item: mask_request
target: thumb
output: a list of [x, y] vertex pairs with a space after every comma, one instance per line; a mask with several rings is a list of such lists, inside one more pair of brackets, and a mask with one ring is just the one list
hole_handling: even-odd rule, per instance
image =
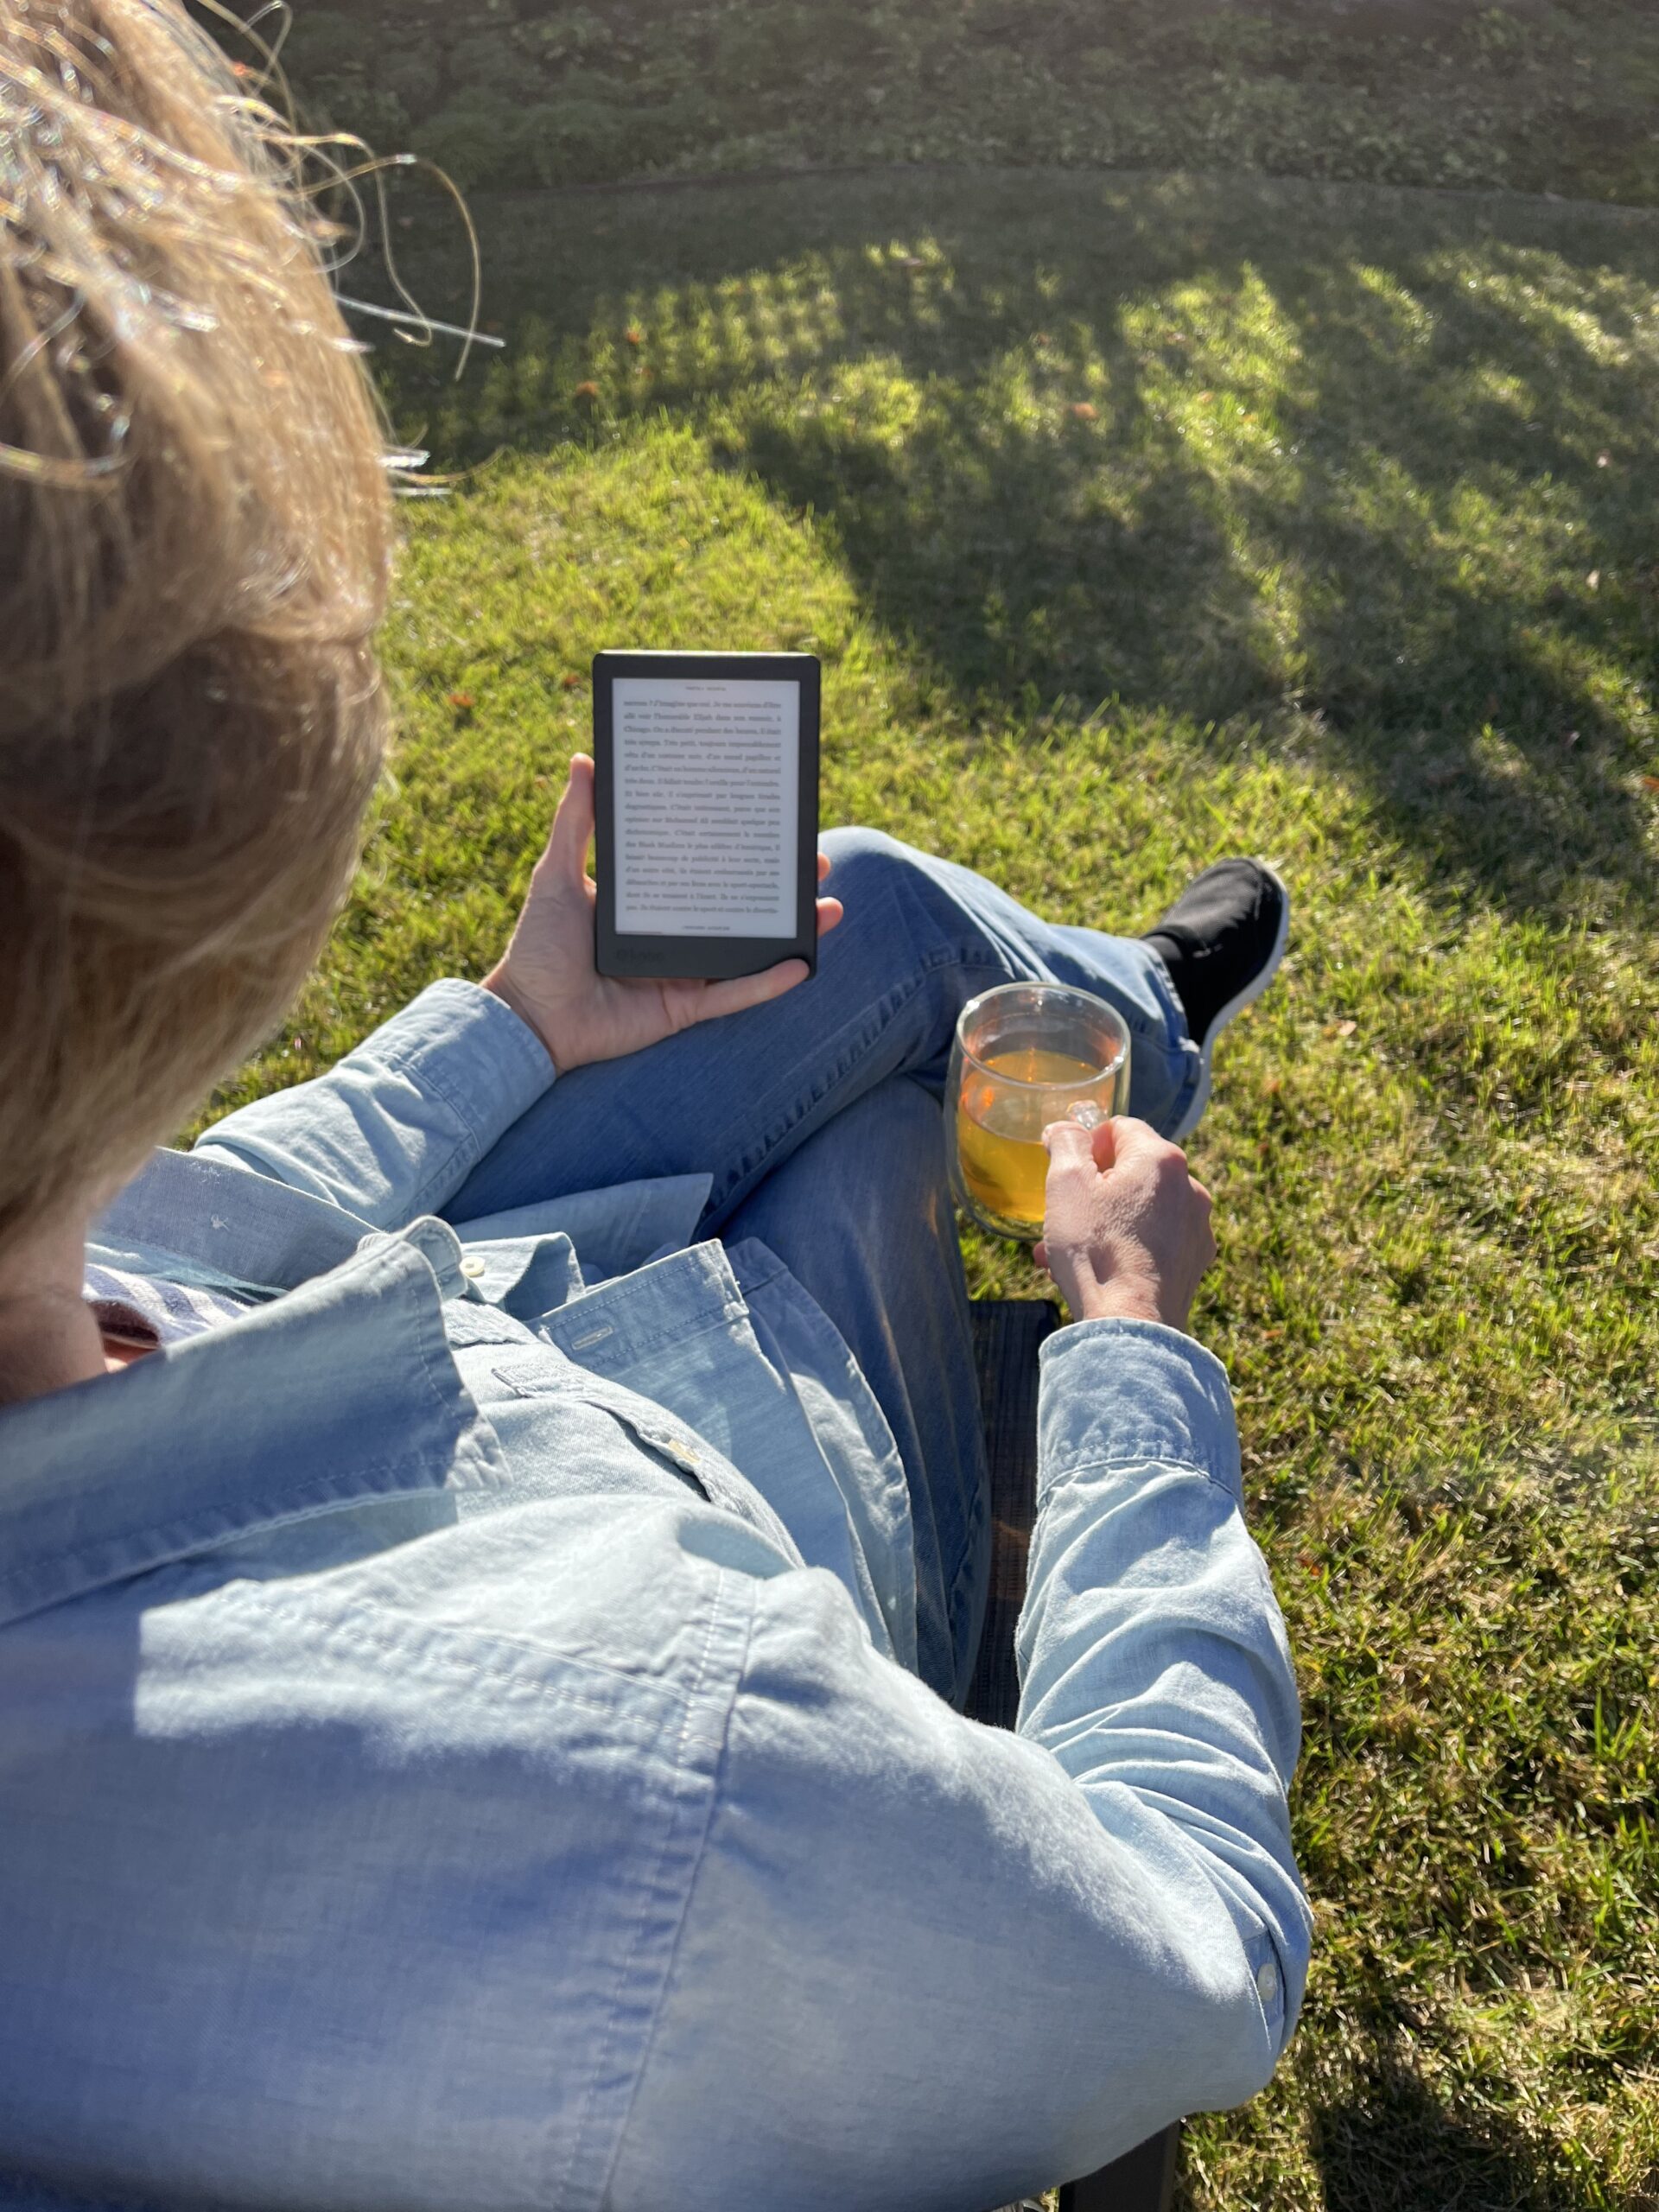
[[588, 852], [594, 829], [594, 764], [589, 756], [579, 753], [572, 757], [568, 780], [558, 804], [543, 859], [557, 875], [578, 885], [585, 879]]

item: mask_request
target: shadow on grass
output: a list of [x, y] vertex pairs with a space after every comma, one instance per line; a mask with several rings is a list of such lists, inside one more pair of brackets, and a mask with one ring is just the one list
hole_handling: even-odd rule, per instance
[[943, 690], [971, 715], [1090, 711], [1105, 701], [1290, 739], [1357, 780], [1393, 829], [1471, 892], [1516, 909], [1562, 912], [1598, 882], [1645, 911], [1655, 896], [1642, 785], [1659, 627], [1659, 539], [1649, 458], [1659, 438], [1659, 222], [1615, 213], [1332, 188], [963, 175], [591, 200], [507, 200], [480, 207], [490, 291], [512, 345], [455, 397], [414, 368], [391, 386], [402, 423], [423, 423], [442, 461], [609, 437], [646, 418], [687, 421], [785, 508], [818, 518], [870, 618], [901, 641], [923, 696]]
[[1541, 2168], [1538, 2149], [1491, 2113], [1469, 2119], [1446, 2111], [1413, 2073], [1398, 2063], [1383, 2061], [1365, 2074], [1353, 2096], [1315, 2108], [1311, 2145], [1321, 2177], [1325, 2212], [1605, 2212], [1606, 2196], [1586, 2183]]

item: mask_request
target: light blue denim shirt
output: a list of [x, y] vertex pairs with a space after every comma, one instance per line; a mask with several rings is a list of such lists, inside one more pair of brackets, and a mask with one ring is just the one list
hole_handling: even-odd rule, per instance
[[708, 1186], [698, 1176], [627, 1185], [454, 1230], [430, 1216], [552, 1078], [540, 1046], [495, 999], [439, 983], [321, 1080], [232, 1114], [188, 1156], [162, 1154], [99, 1226], [96, 1258], [246, 1299], [247, 1313], [105, 1379], [0, 1412], [0, 2201], [633, 2212], [771, 2204], [798, 2212], [963, 2211], [1097, 2165], [1183, 2111], [1233, 2104], [1268, 2077], [1300, 2002], [1310, 1924], [1290, 1853], [1285, 1795], [1299, 1740], [1294, 1677], [1268, 1575], [1240, 1515], [1237, 1446], [1224, 1370], [1185, 1337], [1133, 1322], [1068, 1327], [1044, 1348], [1039, 1510], [1020, 1643], [1024, 1691], [1017, 1735], [967, 1721], [918, 1681], [908, 1496], [889, 1432], [836, 1332], [763, 1246], [690, 1243]]

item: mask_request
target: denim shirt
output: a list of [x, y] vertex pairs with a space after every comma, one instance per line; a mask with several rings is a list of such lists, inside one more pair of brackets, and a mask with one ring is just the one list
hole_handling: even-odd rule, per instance
[[708, 1185], [696, 1176], [599, 1192], [454, 1230], [431, 1214], [553, 1077], [538, 1044], [486, 993], [441, 983], [319, 1081], [231, 1115], [189, 1155], [162, 1154], [98, 1226], [93, 1255], [112, 1266], [236, 1294], [247, 1313], [111, 1376], [0, 1412], [0, 2202], [437, 2208], [938, 2207], [964, 2212], [1100, 2164], [1183, 2111], [1236, 2102], [1269, 2075], [1300, 2002], [1309, 1934], [1285, 1812], [1300, 1725], [1282, 1622], [1240, 1512], [1236, 1438], [1223, 1370], [1187, 1338], [1149, 1324], [1086, 1323], [1044, 1347], [1039, 1484], [1014, 1735], [969, 1722], [918, 1681], [907, 1493], [886, 1423], [835, 1330], [764, 1247], [691, 1243]]

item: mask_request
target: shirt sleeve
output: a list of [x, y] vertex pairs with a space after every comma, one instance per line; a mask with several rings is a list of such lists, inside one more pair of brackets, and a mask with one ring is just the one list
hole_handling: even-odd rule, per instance
[[1058, 1334], [1045, 1362], [1039, 1508], [1021, 1634], [1025, 1693], [1017, 1734], [977, 1726], [872, 1650], [836, 1593], [798, 1574], [757, 1585], [745, 1673], [731, 1716], [714, 1818], [614, 2184], [619, 2204], [669, 2201], [677, 2143], [725, 2124], [716, 2160], [727, 2202], [761, 2202], [778, 2172], [790, 2172], [801, 2212], [903, 2202], [918, 2209], [996, 2202], [1094, 2170], [1186, 2112], [1237, 2104], [1269, 2079], [1300, 2004], [1311, 1923], [1291, 1854], [1286, 1797], [1300, 1725], [1290, 1655], [1265, 1567], [1242, 1522], [1236, 1435], [1223, 1370], [1174, 1331], [1101, 1322]]
[[324, 1075], [238, 1109], [204, 1133], [194, 1149], [334, 1204], [381, 1228], [395, 1228], [444, 1205], [480, 1158], [554, 1081], [554, 1066], [537, 1037], [501, 1000], [473, 983], [450, 979], [435, 982]]

